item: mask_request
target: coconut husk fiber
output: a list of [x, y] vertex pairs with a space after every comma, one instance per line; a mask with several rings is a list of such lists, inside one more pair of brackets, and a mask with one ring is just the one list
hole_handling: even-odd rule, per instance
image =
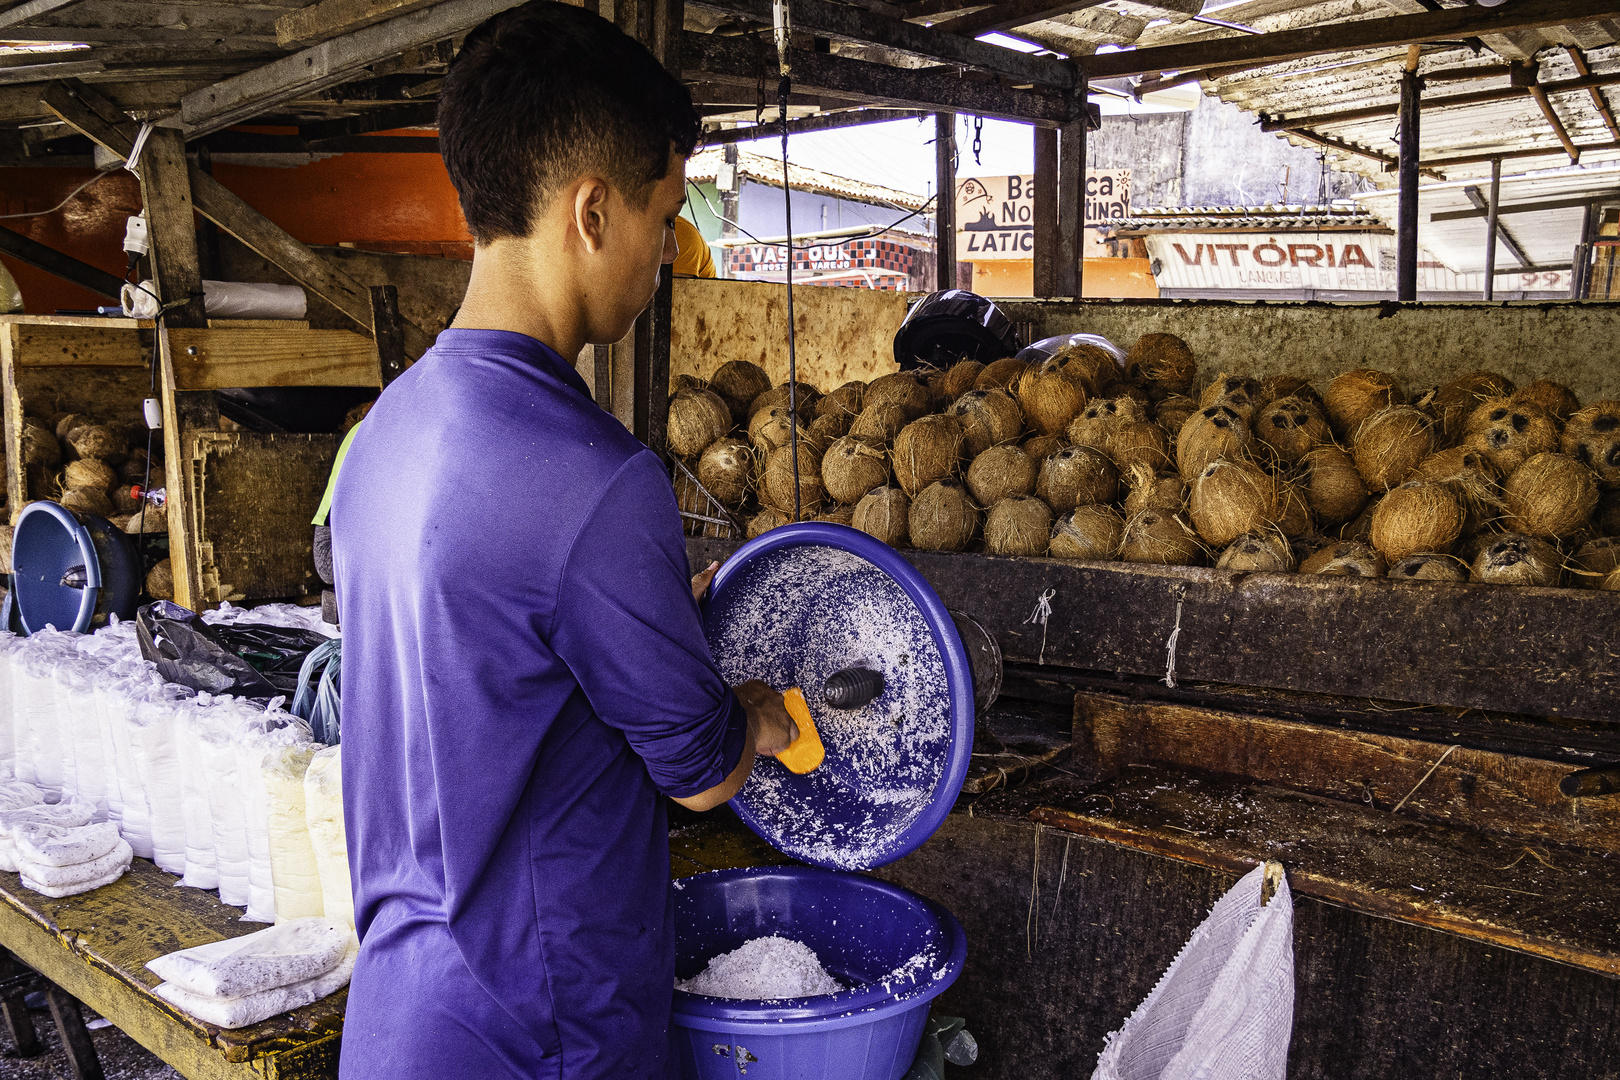
[[1067, 427], [1066, 436], [1071, 444], [1088, 446], [1105, 451], [1111, 434], [1120, 421], [1120, 409], [1122, 405], [1133, 412], [1141, 412], [1140, 405], [1132, 399], [1111, 399], [1095, 398], [1086, 402], [1081, 411]]
[[907, 422], [905, 410], [891, 402], [886, 402], [865, 407], [852, 423], [849, 434], [875, 447], [886, 448], [905, 426]]
[[1517, 404], [1528, 403], [1540, 406], [1562, 424], [1581, 408], [1579, 399], [1569, 387], [1551, 380], [1539, 379], [1511, 393], [1510, 400]]
[[1122, 473], [1138, 465], [1142, 465], [1157, 471], [1173, 467], [1168, 440], [1162, 428], [1151, 421], [1125, 421], [1117, 426], [1110, 436], [1106, 449], [1107, 454]]
[[1300, 483], [1294, 480], [1280, 478], [1276, 480], [1278, 508], [1274, 526], [1290, 539], [1297, 539], [1316, 532], [1316, 523]]
[[1137, 402], [1145, 410], [1152, 408], [1153, 399], [1147, 389], [1130, 382], [1116, 379], [1116, 380], [1104, 383], [1097, 396], [1109, 399], [1129, 398]]
[[1362, 422], [1389, 407], [1405, 404], [1407, 399], [1393, 375], [1373, 369], [1358, 369], [1339, 375], [1329, 384], [1324, 400], [1329, 420], [1337, 434], [1347, 440], [1351, 438]]
[[1114, 502], [1118, 495], [1119, 474], [1112, 462], [1100, 451], [1087, 447], [1071, 446], [1049, 457], [1040, 465], [1035, 493], [1057, 512], [1062, 513], [1081, 505]]
[[1382, 577], [1386, 571], [1386, 562], [1379, 552], [1367, 544], [1355, 541], [1340, 541], [1318, 550], [1300, 563], [1299, 572], [1303, 574], [1315, 574], [1327, 576], [1366, 577]]
[[746, 524], [745, 534], [747, 539], [753, 539], [770, 530], [791, 523], [788, 515], [781, 513], [770, 507], [766, 506], [748, 520]]
[[141, 510], [132, 514], [123, 528], [125, 532], [131, 535], [167, 533], [167, 510], [145, 506]]
[[103, 490], [85, 488], [66, 491], [58, 501], [63, 507], [75, 513], [89, 513], [110, 518], [115, 512], [110, 500]]
[[143, 501], [132, 494], [132, 485], [120, 483], [115, 485], [108, 489], [109, 498], [113, 506], [115, 514], [126, 517], [139, 509], [143, 505]]
[[1326, 420], [1312, 403], [1301, 397], [1284, 397], [1267, 404], [1257, 413], [1252, 425], [1253, 436], [1263, 445], [1273, 461], [1284, 467], [1294, 467], [1312, 448], [1332, 441], [1332, 435]]
[[731, 413], [733, 426], [741, 426], [747, 423], [750, 416], [750, 406], [755, 399], [772, 388], [769, 374], [759, 365], [747, 361], [735, 360], [721, 365], [708, 381], [708, 389], [724, 399]]
[[820, 399], [816, 405], [817, 419], [829, 416], [843, 417], [847, 423], [852, 422], [862, 409], [866, 383], [858, 381], [850, 381], [841, 385]]
[[822, 458], [822, 480], [827, 493], [839, 503], [854, 504], [874, 488], [886, 484], [889, 478], [889, 464], [887, 456], [883, 451], [851, 436], [846, 436], [833, 441]]
[[[760, 495], [764, 504], [790, 517], [794, 511], [794, 483], [793, 450], [792, 446], [781, 446], [769, 452], [765, 459]], [[797, 454], [799, 485], [800, 517], [805, 520], [819, 514], [825, 491], [821, 476], [821, 456], [811, 445], [800, 443]]]
[[1620, 492], [1605, 492], [1600, 498], [1599, 505], [1595, 514], [1595, 524], [1600, 534], [1607, 536], [1620, 536]]
[[673, 486], [679, 510], [684, 513], [711, 515], [712, 511], [708, 498], [701, 483], [684, 472], [679, 472], [673, 479]]
[[1569, 567], [1571, 585], [1592, 589], [1599, 588], [1606, 579], [1620, 570], [1620, 541], [1613, 537], [1603, 537], [1586, 542], [1578, 548], [1573, 559], [1574, 566]]
[[1286, 374], [1277, 374], [1265, 377], [1261, 382], [1260, 401], [1261, 408], [1284, 398], [1295, 397], [1303, 399], [1317, 410], [1320, 415], [1326, 416], [1325, 406], [1320, 395], [1308, 380], [1298, 376]]
[[689, 460], [696, 458], [712, 443], [729, 433], [732, 427], [732, 414], [726, 402], [717, 394], [709, 390], [687, 389], [679, 392], [670, 399], [667, 428], [667, 438], [670, 451], [681, 458]]
[[1142, 465], [1136, 465], [1122, 474], [1129, 489], [1124, 501], [1124, 510], [1127, 518], [1145, 509], [1156, 509], [1178, 514], [1184, 509], [1187, 495], [1187, 485], [1178, 474], [1166, 471], [1156, 473]]
[[45, 468], [53, 468], [60, 463], [62, 458], [61, 447], [55, 436], [42, 426], [25, 425], [20, 435], [20, 446], [25, 466], [39, 466]]
[[1402, 483], [1421, 462], [1435, 451], [1434, 434], [1430, 417], [1410, 406], [1394, 406], [1368, 417], [1357, 427], [1352, 445], [1352, 453], [1356, 467], [1371, 492], [1388, 491]]
[[739, 439], [726, 437], [714, 441], [700, 456], [696, 470], [697, 479], [717, 500], [734, 512], [747, 500], [756, 466], [756, 458], [749, 444]]
[[824, 507], [823, 512], [816, 520], [824, 522], [834, 523], [848, 526], [852, 525], [855, 507], [848, 505], [833, 505]]
[[1294, 553], [1286, 538], [1275, 532], [1257, 531], [1243, 534], [1232, 541], [1221, 554], [1216, 564], [1218, 569], [1243, 572], [1263, 572], [1284, 573], [1293, 571], [1295, 567]]
[[1038, 466], [1044, 462], [1050, 456], [1068, 447], [1069, 443], [1064, 437], [1056, 436], [1037, 435], [1028, 439], [1022, 444], [1022, 448]]
[[1573, 457], [1554, 453], [1543, 453], [1533, 456], [1507, 476], [1502, 486], [1506, 526], [1513, 531], [1550, 539], [1570, 537], [1587, 525], [1597, 507], [1600, 495], [1597, 476], [1593, 471]]
[[947, 400], [953, 402], [975, 388], [977, 379], [984, 369], [985, 365], [975, 360], [964, 360], [955, 364], [944, 372], [940, 385], [940, 392]]
[[683, 390], [692, 389], [707, 389], [706, 381], [694, 375], [687, 373], [679, 373], [671, 376], [669, 391], [671, 396]]
[[823, 453], [834, 441], [847, 435], [851, 426], [851, 418], [845, 415], [830, 414], [818, 417], [806, 429], [800, 428], [806, 441]]
[[[772, 451], [788, 444], [792, 436], [792, 415], [786, 407], [773, 407], [756, 411], [749, 420], [748, 431], [749, 440], [761, 460]], [[804, 425], [803, 430], [807, 432], [809, 425]]]
[[1226, 405], [1252, 425], [1252, 419], [1260, 404], [1261, 386], [1258, 380], [1248, 376], [1223, 372], [1203, 390], [1199, 400], [1200, 407], [1204, 408], [1218, 404]]
[[777, 408], [787, 409], [790, 405], [790, 391], [796, 391], [796, 398], [794, 402], [801, 423], [807, 425], [814, 419], [821, 394], [815, 387], [801, 381], [792, 388], [786, 383], [761, 393], [751, 402], [748, 410], [751, 417], [762, 409]]
[[938, 481], [954, 475], [960, 466], [963, 447], [962, 425], [954, 416], [934, 415], [924, 417], [907, 425], [895, 438], [892, 453], [895, 479], [914, 500], [923, 489]]
[[908, 531], [912, 547], [929, 550], [962, 551], [972, 542], [980, 524], [980, 515], [964, 487], [955, 479], [947, 479], [932, 484], [922, 490], [910, 505], [908, 516]]
[[68, 413], [58, 418], [52, 428], [58, 440], [65, 440], [70, 432], [78, 428], [92, 425], [97, 422], [94, 418], [86, 414], [78, 413]]
[[966, 485], [978, 505], [987, 507], [1010, 495], [1027, 495], [1033, 493], [1039, 470], [1039, 465], [1017, 446], [1004, 445], [993, 447], [974, 457], [966, 473]]
[[1561, 452], [1575, 458], [1594, 470], [1607, 489], [1620, 488], [1620, 401], [1601, 400], [1573, 413], [1565, 425], [1559, 445]]
[[1420, 552], [1447, 554], [1463, 532], [1466, 516], [1462, 502], [1447, 484], [1433, 482], [1410, 482], [1395, 488], [1380, 500], [1370, 524], [1370, 543], [1392, 564]]
[[1018, 402], [1031, 431], [1042, 434], [1055, 435], [1064, 433], [1085, 403], [1085, 394], [1076, 384], [1059, 373], [1046, 374], [1031, 372], [1019, 381], [1017, 392]]
[[899, 407], [904, 414], [908, 423], [927, 415], [933, 406], [932, 392], [912, 374], [901, 372], [882, 376], [868, 384], [862, 398], [863, 409], [883, 404], [891, 404]]
[[1202, 409], [1190, 416], [1181, 429], [1176, 442], [1176, 459], [1178, 470], [1189, 482], [1200, 474], [1214, 460], [1224, 458], [1231, 460], [1245, 457], [1251, 438], [1249, 426], [1235, 411], [1223, 405], [1214, 405]]
[[1391, 580], [1404, 581], [1467, 582], [1469, 574], [1468, 565], [1454, 555], [1435, 553], [1419, 553], [1408, 556], [1390, 567], [1387, 575]]
[[1563, 558], [1556, 548], [1539, 538], [1522, 534], [1506, 533], [1495, 537], [1478, 552], [1471, 565], [1470, 580], [1476, 583], [1506, 585], [1557, 587], [1563, 580]]
[[1148, 509], [1130, 516], [1123, 531], [1119, 554], [1122, 561], [1169, 565], [1198, 565], [1203, 561], [1204, 548], [1196, 533], [1179, 515], [1155, 509]]
[[61, 482], [63, 490], [71, 490], [89, 488], [105, 491], [118, 481], [118, 476], [114, 469], [103, 461], [85, 458], [69, 462], [63, 470]]
[[1023, 377], [1033, 368], [1028, 362], [1008, 357], [993, 362], [985, 366], [974, 381], [974, 389], [1001, 389], [1013, 392]]
[[1039, 556], [1047, 553], [1053, 521], [1052, 509], [1039, 498], [1027, 495], [1011, 495], [996, 501], [989, 510], [984, 523], [985, 548], [990, 554], [1012, 556]]
[[1143, 334], [1130, 349], [1126, 357], [1125, 371], [1128, 378], [1160, 391], [1159, 397], [1170, 394], [1190, 394], [1197, 376], [1197, 365], [1195, 357], [1185, 341], [1175, 335], [1163, 333]]
[[1116, 379], [1119, 374], [1118, 365], [1111, 354], [1099, 346], [1087, 343], [1078, 343], [1066, 347], [1050, 357], [1039, 368], [1043, 374], [1060, 374], [1075, 384], [1086, 398], [1097, 396], [1104, 385]]
[[902, 490], [892, 485], [873, 489], [861, 497], [855, 507], [851, 522], [853, 527], [894, 547], [904, 546], [908, 538], [910, 501]]
[[1242, 460], [1216, 459], [1190, 484], [1189, 515], [1198, 534], [1214, 548], [1224, 548], [1241, 535], [1260, 530], [1272, 524], [1278, 515], [1276, 481], [1257, 466]]
[[1476, 371], [1458, 378], [1436, 390], [1427, 407], [1436, 418], [1441, 443], [1447, 447], [1456, 446], [1462, 439], [1468, 419], [1481, 403], [1494, 398], [1507, 397], [1514, 392], [1513, 383], [1504, 376], [1490, 371]]
[[1534, 455], [1559, 449], [1559, 427], [1557, 421], [1540, 406], [1526, 402], [1516, 403], [1506, 398], [1493, 398], [1478, 406], [1466, 423], [1462, 446], [1483, 453], [1504, 476]]
[[[122, 480], [129, 483], [144, 483], [149, 460], [145, 450], [137, 449], [131, 451], [124, 461], [117, 466], [117, 470]], [[151, 472], [161, 478], [163, 471], [162, 461], [154, 460], [151, 464]]]
[[1166, 432], [1173, 445], [1187, 419], [1200, 410], [1195, 399], [1184, 395], [1170, 395], [1160, 400], [1153, 407], [1153, 418]]
[[1049, 553], [1052, 557], [1100, 561], [1109, 561], [1117, 558], [1124, 531], [1125, 521], [1118, 512], [1109, 506], [1098, 504], [1077, 507], [1060, 517], [1053, 525], [1049, 540]]
[[120, 461], [128, 450], [128, 438], [106, 426], [93, 424], [74, 429], [68, 433], [67, 443], [74, 456], [81, 458], [91, 458], [109, 462]]
[[165, 558], [157, 563], [146, 576], [144, 585], [146, 594], [153, 600], [173, 600], [175, 595], [174, 580], [171, 559]]
[[961, 424], [966, 455], [975, 458], [991, 447], [1017, 441], [1021, 433], [1023, 418], [1018, 404], [1011, 394], [1003, 390], [971, 390], [958, 397], [948, 410]]

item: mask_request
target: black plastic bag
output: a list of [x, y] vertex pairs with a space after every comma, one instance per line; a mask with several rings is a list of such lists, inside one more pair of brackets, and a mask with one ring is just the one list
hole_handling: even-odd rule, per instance
[[137, 634], [143, 656], [155, 663], [162, 678], [205, 692], [255, 698], [291, 697], [297, 691], [299, 671], [308, 653], [329, 639], [313, 631], [262, 625], [206, 625], [194, 612], [168, 601], [156, 601], [137, 610]]

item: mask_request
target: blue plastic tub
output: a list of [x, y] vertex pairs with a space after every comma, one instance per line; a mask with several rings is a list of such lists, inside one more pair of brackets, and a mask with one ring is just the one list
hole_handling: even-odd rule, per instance
[[801, 866], [721, 870], [674, 882], [677, 976], [685, 980], [698, 974], [712, 958], [760, 936], [779, 935], [812, 947], [830, 974], [852, 988], [833, 995], [775, 1001], [720, 999], [675, 991], [674, 1020], [684, 1078], [703, 1080], [898, 1080], [912, 1063], [921, 1040], [930, 1002], [957, 978], [966, 956], [966, 938], [958, 921], [944, 908], [903, 888], [858, 874]]

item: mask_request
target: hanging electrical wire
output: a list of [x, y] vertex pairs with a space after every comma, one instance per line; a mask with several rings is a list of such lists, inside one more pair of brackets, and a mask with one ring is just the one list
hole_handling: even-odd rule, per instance
[[773, 21], [779, 68], [778, 95], [781, 132], [785, 228], [788, 250], [785, 266], [788, 360], [790, 442], [790, 462], [793, 474], [794, 507], [793, 522], [800, 521], [802, 514], [801, 482], [799, 468], [795, 323], [792, 276], [793, 268], [792, 193], [789, 181], [789, 153], [788, 104], [791, 88], [791, 64], [790, 60], [791, 26], [788, 0], [773, 0]]

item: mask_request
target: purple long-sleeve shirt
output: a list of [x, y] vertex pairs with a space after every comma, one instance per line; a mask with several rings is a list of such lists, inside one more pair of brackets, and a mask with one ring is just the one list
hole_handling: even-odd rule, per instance
[[511, 332], [450, 330], [381, 396], [343, 463], [332, 513], [334, 560], [345, 641], [342, 671], [345, 818], [361, 948], [349, 995], [340, 1063], [343, 1080], [657, 1079], [674, 1074], [668, 1054], [673, 967], [666, 816], [660, 795], [690, 796], [720, 783], [742, 756], [745, 714], [713, 664], [690, 590], [678, 510], [659, 460], [594, 403], [573, 367], [535, 339]]

